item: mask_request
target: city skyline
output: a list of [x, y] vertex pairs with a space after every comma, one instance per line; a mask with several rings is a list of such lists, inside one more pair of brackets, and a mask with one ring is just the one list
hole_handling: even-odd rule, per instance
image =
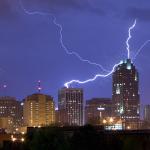
[[[98, 68], [82, 62], [77, 59], [76, 57], [67, 55], [62, 48], [59, 42], [59, 30], [53, 23], [51, 17], [35, 16], [30, 16], [24, 13], [17, 0], [13, 3], [2, 0], [1, 5], [3, 9], [1, 11], [1, 26], [0, 30], [1, 34], [1, 59], [0, 64], [2, 68], [0, 77], [1, 85], [1, 96], [2, 95], [14, 96], [21, 100], [27, 95], [31, 94], [36, 92], [36, 83], [40, 78], [43, 89], [42, 92], [54, 96], [56, 102], [57, 100], [57, 91], [62, 87], [65, 82], [74, 78], [84, 80], [102, 71]], [[96, 1], [88, 3], [85, 0], [82, 4], [76, 1], [76, 6], [73, 5], [66, 0], [64, 0], [64, 5], [59, 8], [59, 2], [52, 5], [57, 5], [56, 10], [53, 10], [56, 15], [58, 21], [63, 27], [63, 31], [64, 43], [69, 49], [79, 53], [81, 56], [95, 62], [102, 64], [107, 70], [111, 70], [113, 64], [118, 62], [121, 60], [126, 58], [126, 46], [125, 42], [128, 35], [128, 28], [136, 18], [138, 23], [131, 35], [133, 36], [130, 42], [132, 58], [136, 54], [136, 50], [147, 40], [150, 38], [150, 32], [148, 32], [149, 18], [145, 14], [150, 8], [143, 10], [142, 7], [136, 10], [136, 5], [133, 1], [132, 7], [126, 3], [124, 7], [125, 11], [120, 14], [123, 15], [130, 15], [124, 19], [121, 15], [119, 18], [115, 16], [121, 12], [118, 7], [122, 4], [114, 5], [113, 10], [109, 9], [107, 3], [103, 2], [104, 9], [101, 13], [102, 8], [95, 9]], [[149, 53], [149, 45], [147, 45], [142, 52], [134, 62], [140, 74], [140, 87], [141, 103], [149, 103], [148, 100], [150, 98], [148, 81], [150, 69], [148, 65], [149, 61], [148, 57]], [[100, 78], [92, 83], [84, 85], [76, 85], [73, 87], [83, 88], [85, 92], [85, 99], [89, 99], [93, 97], [111, 97], [111, 88], [112, 76], [104, 79]], [[23, 0], [25, 7], [29, 10], [39, 10], [46, 11], [52, 9], [46, 8], [46, 4], [41, 2], [37, 3], [28, 3]], [[68, 5], [73, 7], [71, 10], [67, 9], [63, 14], [60, 13], [62, 8], [68, 8]], [[8, 87], [4, 90], [2, 87], [5, 83]], [[132, 11], [136, 11], [134, 17]], [[66, 14], [65, 12], [70, 12], [70, 14]], [[84, 10], [80, 10], [83, 6]], [[34, 26], [38, 23], [38, 27]], [[82, 20], [84, 17], [84, 23]]]

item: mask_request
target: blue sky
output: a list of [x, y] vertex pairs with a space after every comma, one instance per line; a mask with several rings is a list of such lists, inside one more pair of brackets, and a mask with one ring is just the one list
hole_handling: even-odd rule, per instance
[[[79, 61], [76, 57], [67, 55], [61, 46], [59, 40], [59, 28], [53, 24], [53, 18], [51, 17], [36, 15], [28, 15], [24, 12], [19, 4], [19, 0], [0, 0], [0, 67], [1, 95], [5, 95], [14, 96], [21, 100], [28, 95], [36, 92], [37, 81], [40, 79], [42, 81], [43, 93], [52, 95], [57, 102], [57, 92], [63, 85], [67, 81], [74, 79], [84, 80], [92, 77], [98, 73], [103, 73], [103, 71], [96, 66], [92, 66], [86, 63]], [[25, 8], [30, 11], [40, 11], [53, 13], [57, 17], [57, 22], [61, 24], [63, 28], [63, 41], [66, 47], [70, 50], [79, 53], [82, 57], [102, 65], [110, 71], [114, 64], [119, 62], [122, 59], [126, 59], [127, 55], [126, 46], [125, 42], [128, 35], [128, 29], [133, 23], [136, 18], [137, 20], [137, 24], [134, 30], [132, 30], [132, 38], [130, 41], [131, 53], [132, 59], [139, 48], [146, 40], [150, 39], [150, 1], [131, 0], [132, 2], [128, 0], [124, 1], [118, 0], [114, 2], [108, 0], [29, 0], [21, 0]], [[150, 58], [150, 44], [149, 44], [143, 48], [143, 49], [134, 62], [139, 72], [140, 78], [140, 85], [141, 103], [149, 103], [150, 95], [150, 77]], [[80, 87], [84, 89], [85, 95], [85, 99], [89, 99], [93, 97], [111, 97], [112, 80], [111, 76], [107, 78], [99, 78], [94, 82], [83, 85], [74, 84], [73, 87]], [[7, 84], [5, 91], [2, 87], [3, 84]]]

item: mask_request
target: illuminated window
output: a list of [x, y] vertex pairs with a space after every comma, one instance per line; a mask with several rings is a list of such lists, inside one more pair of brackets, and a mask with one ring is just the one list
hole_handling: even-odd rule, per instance
[[120, 94], [120, 89], [119, 84], [117, 84], [116, 93], [116, 94]]
[[123, 114], [124, 110], [123, 111], [123, 107], [120, 107], [120, 114]]
[[137, 81], [137, 75], [135, 75], [135, 81]]

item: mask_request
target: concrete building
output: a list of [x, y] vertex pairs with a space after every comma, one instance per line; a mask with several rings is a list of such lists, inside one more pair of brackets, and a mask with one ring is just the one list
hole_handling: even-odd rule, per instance
[[97, 125], [102, 124], [103, 119], [107, 119], [105, 118], [113, 116], [112, 115], [112, 100], [109, 98], [94, 98], [86, 101], [85, 110], [85, 122], [86, 124], [90, 124]]
[[144, 110], [144, 121], [148, 122], [149, 124], [150, 122], [150, 105], [145, 105]]
[[59, 90], [58, 99], [59, 100], [58, 103], [59, 117], [59, 123], [63, 125], [78, 126], [82, 126], [83, 124], [83, 90], [78, 88], [61, 88], [63, 89]]
[[55, 123], [55, 106], [53, 98], [51, 96], [42, 94], [38, 93], [40, 94], [34, 94], [26, 97], [24, 101], [23, 111], [24, 123], [26, 126], [35, 127], [33, 126], [38, 127], [43, 126], [50, 125]]
[[120, 117], [122, 119], [124, 126], [125, 129], [136, 129], [138, 128], [138, 124], [140, 117], [140, 105], [139, 86], [139, 77], [138, 72], [133, 64], [130, 59], [128, 59], [126, 60], [121, 62], [115, 69], [114, 73], [113, 73], [112, 92], [112, 98], [114, 105], [114, 114], [116, 117]]
[[22, 126], [23, 122], [23, 108], [20, 101], [17, 101], [16, 98], [7, 96], [3, 97], [0, 97], [0, 121], [1, 125], [0, 125], [1, 127], [5, 127], [5, 124], [8, 128], [8, 126], [12, 128], [13, 129], [14, 127], [14, 129], [19, 127]]

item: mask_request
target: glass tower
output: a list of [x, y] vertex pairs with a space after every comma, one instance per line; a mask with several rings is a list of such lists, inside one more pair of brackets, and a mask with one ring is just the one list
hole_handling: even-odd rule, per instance
[[139, 86], [139, 79], [138, 72], [133, 64], [130, 59], [126, 59], [128, 60], [121, 61], [119, 65], [116, 68], [113, 74], [112, 91], [112, 98], [114, 105], [114, 115], [121, 118], [120, 119], [124, 122], [123, 123], [125, 129], [127, 128], [134, 129], [138, 128], [138, 124], [140, 117], [140, 105]]

